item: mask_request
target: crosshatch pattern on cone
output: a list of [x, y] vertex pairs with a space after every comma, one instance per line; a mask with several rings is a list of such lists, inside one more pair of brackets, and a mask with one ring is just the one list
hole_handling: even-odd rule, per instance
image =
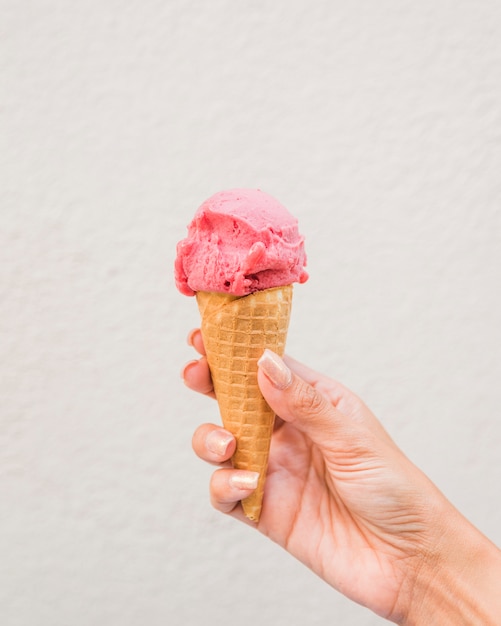
[[269, 450], [275, 415], [262, 396], [257, 383], [257, 362], [266, 347], [280, 355], [284, 353], [292, 301], [292, 285], [255, 292], [245, 297], [237, 297], [225, 294], [198, 291], [197, 298], [202, 320], [201, 328], [209, 366], [224, 427], [236, 435], [237, 447], [232, 460], [235, 468], [260, 472], [260, 476], [257, 490], [242, 502], [245, 513], [251, 519], [258, 521], [261, 509]]

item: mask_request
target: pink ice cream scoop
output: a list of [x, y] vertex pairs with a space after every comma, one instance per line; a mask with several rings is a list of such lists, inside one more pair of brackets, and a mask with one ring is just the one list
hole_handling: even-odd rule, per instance
[[192, 296], [198, 291], [218, 292], [241, 296], [260, 290], [287, 285], [295, 282], [304, 283], [308, 278], [303, 238], [298, 231], [297, 220], [276, 199], [260, 190], [252, 189], [234, 189], [215, 193], [200, 206], [188, 228], [188, 237], [178, 243], [175, 270], [176, 285], [183, 294]]

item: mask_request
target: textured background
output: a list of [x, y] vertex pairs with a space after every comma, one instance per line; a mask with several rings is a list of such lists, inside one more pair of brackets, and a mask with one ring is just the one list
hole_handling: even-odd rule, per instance
[[184, 338], [198, 320], [195, 302], [176, 293], [172, 272], [175, 246], [197, 206], [216, 190], [238, 186], [259, 187], [278, 197], [299, 219], [308, 244], [310, 281], [296, 290], [288, 352], [343, 381], [366, 400], [409, 456], [424, 469], [455, 504], [494, 541], [501, 542], [499, 382], [501, 378], [500, 270], [501, 244], [501, 3], [497, 0], [352, 1], [321, 0], [86, 0], [0, 0], [0, 200], [1, 222], [0, 269], [0, 621], [3, 626], [165, 625], [379, 625], [384, 621], [348, 601], [263, 537], [210, 509], [207, 492], [210, 469], [192, 455], [190, 440], [197, 423], [218, 420], [216, 405], [187, 391], [178, 376], [182, 364], [193, 356]]

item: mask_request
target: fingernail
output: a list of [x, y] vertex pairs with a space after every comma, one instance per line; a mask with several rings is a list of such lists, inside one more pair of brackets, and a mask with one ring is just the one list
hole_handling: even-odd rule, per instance
[[226, 454], [229, 446], [233, 440], [233, 436], [229, 433], [223, 430], [213, 430], [207, 435], [206, 439], [206, 443], [208, 450], [218, 455], [222, 456]]
[[275, 387], [282, 390], [288, 387], [292, 381], [292, 374], [289, 368], [285, 364], [281, 358], [273, 352], [267, 349], [265, 349], [264, 353], [258, 361], [258, 365], [263, 371]]
[[256, 489], [258, 484], [259, 476], [259, 472], [245, 471], [242, 470], [237, 473], [231, 474], [229, 481], [231, 486], [243, 490]]

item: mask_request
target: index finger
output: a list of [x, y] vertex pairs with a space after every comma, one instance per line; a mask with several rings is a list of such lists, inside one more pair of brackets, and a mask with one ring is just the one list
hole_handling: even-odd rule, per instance
[[197, 352], [203, 356], [207, 355], [205, 349], [203, 342], [201, 331], [198, 327], [192, 330], [188, 335], [187, 341], [190, 346], [194, 347]]

